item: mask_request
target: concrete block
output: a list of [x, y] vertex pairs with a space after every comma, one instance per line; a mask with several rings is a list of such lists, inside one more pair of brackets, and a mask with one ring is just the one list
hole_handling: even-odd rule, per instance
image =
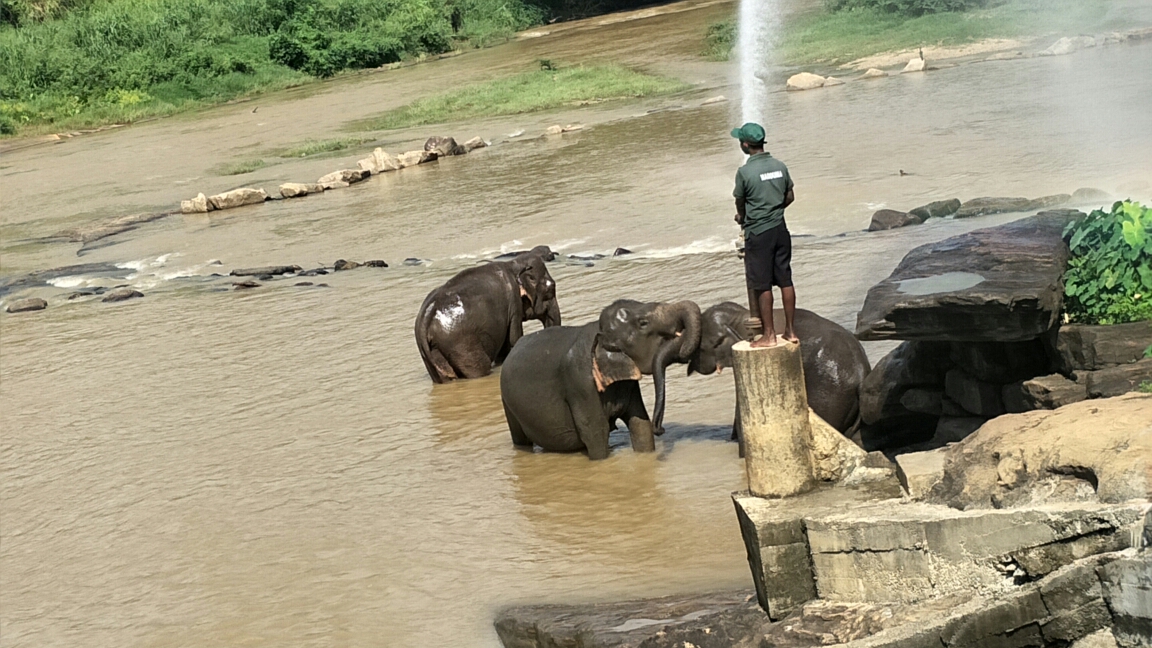
[[1041, 633], [1046, 642], [1058, 645], [1065, 645], [1099, 630], [1110, 626], [1112, 621], [1110, 612], [1102, 599], [1096, 599], [1078, 608], [1055, 615], [1040, 626]]
[[1038, 590], [1028, 590], [993, 603], [977, 612], [953, 621], [942, 631], [941, 636], [947, 646], [956, 648], [1004, 646], [1044, 646], [1043, 640], [1040, 635], [1039, 622], [1049, 615]]
[[1078, 640], [1072, 644], [1070, 648], [1118, 648], [1116, 641], [1110, 629], [1102, 629]]
[[996, 384], [978, 380], [961, 369], [953, 369], [948, 371], [945, 377], [945, 393], [968, 412], [975, 415], [987, 417], [993, 417], [1005, 413], [1004, 407], [1001, 399], [1001, 386]]
[[1051, 615], [1055, 615], [1082, 607], [1102, 598], [1102, 589], [1096, 572], [1098, 565], [1094, 561], [1083, 564], [1071, 565], [1051, 575], [1040, 584], [1041, 596]]
[[928, 553], [915, 549], [897, 549], [888, 551], [859, 551], [843, 553], [812, 553], [812, 564], [816, 576], [817, 590], [821, 599], [856, 602], [912, 602], [929, 597], [934, 593], [933, 570]]
[[946, 454], [946, 449], [941, 448], [936, 450], [896, 455], [897, 475], [902, 485], [910, 497], [917, 499], [925, 497], [943, 477]]
[[759, 603], [774, 621], [780, 619], [804, 603], [817, 596], [810, 558], [801, 518], [788, 515], [762, 498], [733, 496], [734, 501]]
[[1102, 586], [1104, 599], [1112, 613], [1113, 631], [1118, 645], [1125, 648], [1132, 646], [1152, 646], [1152, 554], [1146, 551], [1131, 557], [1114, 561], [1100, 567], [1098, 573]]

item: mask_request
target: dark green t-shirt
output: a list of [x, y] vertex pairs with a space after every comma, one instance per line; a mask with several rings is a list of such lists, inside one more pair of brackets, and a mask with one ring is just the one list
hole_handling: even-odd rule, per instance
[[733, 196], [745, 199], [745, 217], [743, 228], [746, 236], [757, 235], [781, 224], [784, 219], [784, 199], [787, 192], [794, 187], [786, 165], [774, 158], [769, 153], [765, 152], [750, 156], [744, 165], [737, 171]]

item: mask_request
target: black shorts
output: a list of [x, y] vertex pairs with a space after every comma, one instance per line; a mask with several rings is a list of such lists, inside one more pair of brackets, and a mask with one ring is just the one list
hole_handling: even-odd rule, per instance
[[745, 255], [744, 259], [747, 288], [758, 291], [769, 291], [774, 285], [784, 288], [793, 286], [791, 268], [791, 237], [786, 225], [782, 224], [757, 235], [745, 238]]

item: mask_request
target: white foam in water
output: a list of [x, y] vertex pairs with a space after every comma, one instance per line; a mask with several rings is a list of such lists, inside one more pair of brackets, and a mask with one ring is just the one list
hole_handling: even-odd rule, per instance
[[768, 84], [770, 77], [772, 56], [780, 20], [778, 0], [741, 0], [738, 22], [738, 42], [737, 55], [740, 72], [742, 121], [761, 123], [771, 132], [770, 125], [766, 123], [769, 111]]
[[65, 289], [88, 285], [94, 278], [83, 275], [73, 275], [46, 280], [47, 283], [56, 287]]
[[649, 258], [668, 258], [687, 255], [723, 252], [735, 250], [735, 240], [719, 236], [715, 236], [695, 241], [685, 245], [660, 249], [637, 251], [635, 256]]

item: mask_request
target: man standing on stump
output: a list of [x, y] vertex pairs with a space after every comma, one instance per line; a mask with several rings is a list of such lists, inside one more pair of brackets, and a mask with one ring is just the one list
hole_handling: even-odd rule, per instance
[[730, 132], [739, 141], [741, 149], [749, 158], [736, 173], [734, 195], [737, 214], [734, 220], [743, 227], [745, 248], [745, 274], [754, 318], [758, 307], [764, 335], [752, 343], [754, 348], [770, 347], [778, 345], [773, 318], [773, 286], [780, 286], [786, 325], [781, 336], [787, 342], [799, 342], [793, 327], [796, 300], [791, 273], [791, 238], [784, 219], [784, 211], [794, 200], [793, 183], [786, 166], [764, 150], [765, 132], [759, 124], [748, 123]]

